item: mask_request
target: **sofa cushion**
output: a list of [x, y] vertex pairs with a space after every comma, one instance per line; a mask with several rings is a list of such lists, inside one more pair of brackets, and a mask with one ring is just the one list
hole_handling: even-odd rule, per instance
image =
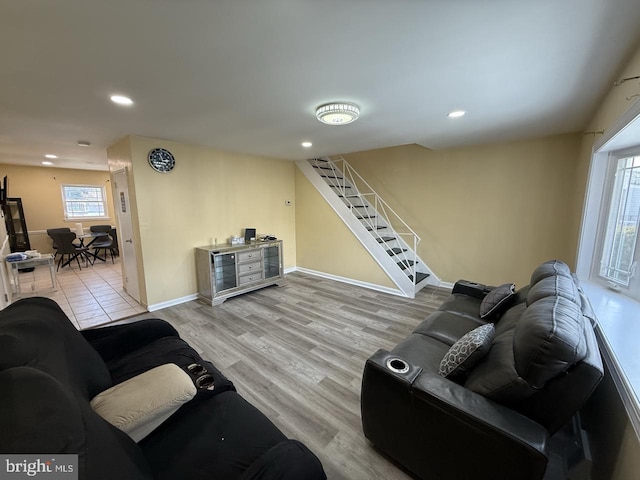
[[461, 316], [455, 313], [446, 311], [436, 311], [419, 324], [413, 332], [431, 337], [444, 343], [450, 347], [464, 335], [479, 326], [487, 324], [487, 322], [477, 317]]
[[587, 350], [584, 332], [584, 320], [580, 308], [573, 302], [561, 296], [543, 298], [528, 306], [522, 317], [516, 326], [513, 345], [516, 370], [531, 385], [537, 389], [544, 387], [547, 381], [553, 378], [584, 358]]
[[103, 418], [116, 427], [128, 434], [134, 441], [138, 442], [154, 430], [174, 413], [185, 403], [192, 399], [196, 393], [196, 389], [190, 376], [175, 364], [166, 364], [147, 371], [128, 380], [109, 388], [92, 399], [90, 403], [93, 409]]
[[173, 480], [185, 478], [185, 472], [190, 472], [190, 478], [205, 479], [232, 479], [239, 478], [247, 468], [273, 446], [287, 439], [285, 435], [263, 414], [235, 392], [228, 391], [199, 403], [189, 403], [138, 444], [149, 461], [156, 480]]
[[530, 280], [531, 286], [544, 278], [551, 276], [563, 276], [572, 277], [571, 272], [569, 267], [564, 262], [557, 260], [550, 260], [539, 265], [532, 273]]
[[494, 324], [490, 323], [485, 325], [480, 326], [464, 335], [450, 348], [441, 361], [438, 373], [444, 377], [461, 375], [470, 371], [488, 352], [491, 347], [495, 332]]
[[104, 362], [98, 354], [86, 341], [55, 302], [47, 298], [36, 297], [19, 300], [0, 311], [0, 345], [0, 368], [4, 369], [23, 365], [28, 365], [46, 372], [67, 387], [78, 391], [88, 400], [112, 385], [112, 380]]
[[[586, 353], [585, 339], [583, 330], [584, 322], [580, 309], [576, 304], [561, 296], [543, 297], [526, 308], [521, 304], [509, 310], [498, 324], [496, 336], [491, 349], [485, 360], [471, 372], [465, 384], [469, 389], [507, 405], [512, 405], [525, 399], [545, 386], [547, 382], [561, 374], [584, 357]], [[521, 317], [517, 319], [518, 312], [522, 312]], [[506, 318], [505, 326], [501, 325]]]
[[464, 294], [454, 293], [444, 300], [438, 309], [438, 311], [445, 311], [453, 313], [460, 316], [464, 316], [473, 320], [477, 320], [479, 317], [479, 313], [481, 301], [480, 299], [470, 296]]
[[543, 298], [553, 296], [561, 296], [580, 306], [582, 301], [577, 287], [573, 278], [561, 275], [555, 275], [546, 277], [531, 285], [526, 300], [527, 304], [530, 305]]
[[515, 284], [511, 283], [505, 283], [491, 290], [483, 299], [481, 303], [479, 312], [480, 318], [486, 319], [489, 317], [494, 317], [498, 314], [506, 309], [515, 293]]

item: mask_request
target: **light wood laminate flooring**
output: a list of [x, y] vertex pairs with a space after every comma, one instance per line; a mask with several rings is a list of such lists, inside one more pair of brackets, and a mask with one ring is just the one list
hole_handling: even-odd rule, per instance
[[221, 305], [213, 307], [194, 301], [134, 317], [138, 318], [163, 318], [175, 326], [183, 338], [234, 382], [239, 393], [271, 419], [287, 436], [301, 440], [320, 458], [330, 480], [407, 479], [411, 478], [371, 446], [362, 433], [360, 410], [360, 387], [365, 360], [380, 348], [391, 349], [442, 303], [449, 291], [427, 287], [418, 293], [415, 299], [407, 299], [297, 272], [287, 276], [288, 285], [280, 287], [273, 286], [229, 299]]

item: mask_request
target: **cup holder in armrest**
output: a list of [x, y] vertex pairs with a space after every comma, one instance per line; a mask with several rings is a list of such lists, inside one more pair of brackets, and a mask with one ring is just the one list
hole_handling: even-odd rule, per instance
[[407, 362], [402, 359], [398, 357], [392, 357], [386, 360], [386, 367], [390, 370], [395, 373], [401, 374], [409, 372], [409, 366]]
[[215, 388], [213, 376], [207, 371], [206, 367], [198, 363], [194, 363], [187, 366], [187, 370], [191, 375], [194, 379], [194, 383], [197, 388], [203, 390], [208, 390], [212, 391]]
[[196, 379], [195, 384], [197, 388], [202, 389], [212, 390], [215, 388], [213, 376], [209, 374], [208, 373], [201, 376]]

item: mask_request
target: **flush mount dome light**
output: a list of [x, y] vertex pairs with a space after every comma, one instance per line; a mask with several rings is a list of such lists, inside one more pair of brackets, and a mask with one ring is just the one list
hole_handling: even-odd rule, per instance
[[353, 122], [360, 116], [360, 108], [355, 104], [341, 102], [343, 103], [330, 103], [319, 106], [316, 110], [316, 118], [323, 123], [330, 125], [345, 125]]
[[454, 111], [450, 111], [452, 112], [448, 113], [448, 117], [453, 118], [458, 118], [464, 116], [466, 113], [466, 111], [460, 110], [456, 110]]
[[112, 95], [110, 98], [111, 101], [117, 104], [121, 105], [128, 106], [133, 104], [133, 100], [131, 98], [121, 95]]

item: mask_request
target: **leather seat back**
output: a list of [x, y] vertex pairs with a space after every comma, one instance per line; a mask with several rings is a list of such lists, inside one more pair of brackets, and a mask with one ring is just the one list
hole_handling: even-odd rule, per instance
[[[533, 272], [525, 303], [516, 304], [507, 311], [496, 325], [496, 334], [492, 347], [487, 356], [470, 374], [465, 384], [467, 388], [521, 412], [540, 423], [553, 432], [568, 420], [589, 396], [602, 377], [603, 371], [602, 362], [590, 319], [583, 314], [583, 297], [567, 266], [563, 262], [551, 261], [543, 264]], [[585, 304], [584, 313], [590, 311], [589, 305]]]

